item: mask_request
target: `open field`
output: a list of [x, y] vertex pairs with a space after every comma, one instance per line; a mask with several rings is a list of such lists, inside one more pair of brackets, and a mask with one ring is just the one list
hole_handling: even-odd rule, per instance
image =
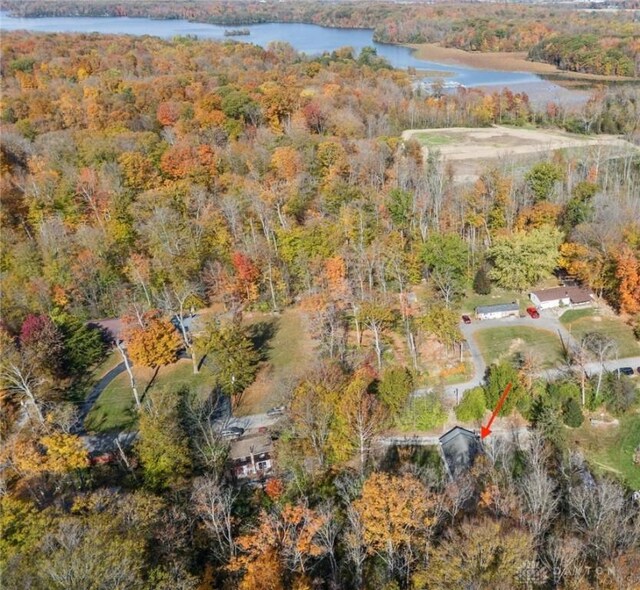
[[492, 161], [500, 160], [502, 164], [510, 159], [514, 161], [524, 157], [545, 154], [558, 150], [600, 148], [604, 147], [610, 151], [612, 156], [620, 155], [639, 148], [613, 135], [587, 136], [572, 134], [557, 130], [516, 128], [504, 126], [493, 126], [486, 128], [449, 128], [414, 130], [405, 130], [402, 135], [404, 140], [414, 138], [422, 144], [426, 155], [432, 149], [437, 149], [444, 161], [453, 164], [456, 180], [462, 182], [475, 180], [480, 172]]
[[614, 475], [622, 480], [630, 487], [635, 490], [640, 489], [640, 466], [633, 463], [634, 450], [640, 445], [640, 415], [637, 411], [621, 418], [619, 426], [592, 426], [587, 419], [579, 429], [572, 430], [569, 435], [569, 440], [584, 453], [591, 466], [595, 471], [610, 475]]
[[605, 317], [598, 314], [596, 309], [583, 309], [581, 310], [570, 310], [564, 313], [560, 318], [561, 322], [578, 342], [588, 333], [592, 332], [596, 332], [604, 334], [615, 340], [618, 345], [618, 356], [622, 358], [640, 355], [640, 343], [635, 339], [631, 327], [626, 324], [618, 317]]
[[552, 332], [545, 330], [520, 326], [506, 326], [498, 328], [490, 328], [476, 332], [474, 337], [487, 364], [506, 358], [511, 357], [515, 354], [533, 351], [536, 355], [543, 369], [553, 367], [562, 357], [562, 345], [557, 336]]

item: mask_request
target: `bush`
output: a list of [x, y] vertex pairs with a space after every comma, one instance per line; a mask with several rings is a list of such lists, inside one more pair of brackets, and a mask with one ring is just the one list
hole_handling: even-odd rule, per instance
[[417, 398], [413, 397], [397, 421], [398, 427], [404, 431], [410, 431], [414, 430], [421, 431], [431, 430], [445, 423], [447, 419], [447, 413], [440, 400], [436, 395], [432, 394]]
[[398, 416], [405, 405], [408, 398], [413, 388], [413, 379], [411, 374], [405, 367], [390, 367], [385, 370], [379, 383], [377, 391], [379, 400], [388, 408], [392, 416]]
[[482, 387], [477, 387], [470, 390], [466, 391], [459, 405], [455, 408], [455, 412], [457, 419], [463, 422], [467, 422], [481, 420], [484, 415], [486, 408], [484, 391]]
[[584, 418], [581, 408], [577, 401], [573, 398], [569, 398], [565, 400], [562, 409], [562, 419], [564, 424], [575, 429], [583, 424]]

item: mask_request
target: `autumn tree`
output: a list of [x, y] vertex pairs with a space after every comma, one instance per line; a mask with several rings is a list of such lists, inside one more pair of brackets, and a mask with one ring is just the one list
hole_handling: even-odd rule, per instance
[[554, 228], [542, 227], [528, 232], [516, 232], [509, 236], [501, 236], [497, 238], [488, 253], [492, 266], [490, 273], [491, 278], [501, 287], [523, 291], [535, 284], [542, 279], [549, 276], [558, 264], [558, 249], [562, 241], [561, 232]]
[[23, 322], [20, 332], [20, 345], [22, 353], [35, 371], [42, 371], [46, 374], [58, 375], [62, 367], [64, 350], [64, 345], [62, 333], [50, 317], [42, 315], [29, 315]]
[[531, 537], [528, 533], [510, 525], [487, 519], [476, 521], [465, 521], [455, 532], [451, 538], [445, 541], [430, 552], [428, 565], [414, 576], [414, 583], [417, 588], [444, 590], [454, 587], [465, 587], [472, 584], [504, 590], [508, 590], [518, 586], [522, 575], [526, 575], [525, 569], [529, 563], [535, 563], [535, 554]]
[[360, 497], [352, 503], [362, 522], [365, 544], [369, 555], [378, 555], [382, 557], [390, 572], [406, 575], [419, 557], [420, 551], [428, 541], [436, 520], [434, 511], [435, 505], [434, 499], [422, 482], [411, 475], [396, 476], [383, 473], [373, 473], [364, 483]]
[[168, 320], [163, 318], [156, 312], [149, 312], [142, 317], [142, 325], [130, 324], [124, 335], [127, 352], [134, 364], [140, 365], [156, 369], [162, 366], [170, 364], [176, 361], [181, 347], [181, 339], [172, 323]]
[[188, 319], [193, 317], [193, 312], [196, 306], [202, 305], [202, 286], [197, 283], [187, 281], [176, 284], [165, 284], [159, 296], [159, 300], [163, 309], [170, 314], [177, 324], [179, 334], [182, 340], [182, 345], [191, 357], [193, 370], [194, 375], [199, 372], [199, 368], [194, 337], [188, 323]]
[[324, 554], [325, 550], [319, 542], [318, 536], [324, 521], [320, 515], [302, 504], [285, 504], [282, 509], [269, 513], [262, 510], [255, 531], [237, 539], [239, 554], [231, 561], [230, 568], [243, 574], [239, 587], [244, 590], [277, 590], [284, 587], [284, 577], [287, 571], [293, 574], [302, 582], [306, 577], [312, 563]]
[[630, 247], [625, 245], [615, 254], [616, 270], [616, 277], [618, 281], [618, 305], [621, 312], [632, 314], [640, 312], [640, 262]]
[[432, 335], [449, 350], [453, 349], [456, 344], [462, 343], [464, 339], [460, 330], [459, 323], [459, 316], [457, 312], [442, 305], [438, 305], [430, 308], [425, 315], [420, 318], [420, 325], [426, 332]]

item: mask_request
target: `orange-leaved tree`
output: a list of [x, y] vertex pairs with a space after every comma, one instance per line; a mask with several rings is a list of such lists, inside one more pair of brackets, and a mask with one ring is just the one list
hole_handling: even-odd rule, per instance
[[616, 269], [616, 277], [618, 280], [618, 303], [620, 311], [632, 314], [640, 311], [640, 261], [629, 246], [623, 245], [615, 255]]
[[[161, 317], [157, 311], [151, 311], [142, 316], [139, 323], [131, 325], [123, 332], [127, 355], [134, 364], [149, 367], [155, 369], [154, 379], [160, 367], [176, 362], [182, 344], [179, 334], [170, 320]], [[140, 409], [140, 403], [136, 394], [136, 406]]]
[[233, 571], [243, 572], [239, 588], [246, 590], [278, 590], [284, 587], [284, 576], [286, 571], [292, 572], [301, 586], [313, 560], [321, 557], [327, 551], [318, 538], [326, 518], [304, 505], [286, 504], [280, 511], [271, 513], [262, 512], [257, 527], [249, 533], [238, 538], [237, 544], [241, 551], [239, 555], [232, 559], [229, 568]]

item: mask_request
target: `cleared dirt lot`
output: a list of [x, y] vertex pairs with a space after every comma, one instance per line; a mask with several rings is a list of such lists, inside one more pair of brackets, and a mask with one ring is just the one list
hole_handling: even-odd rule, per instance
[[488, 163], [495, 160], [515, 162], [528, 156], [550, 152], [560, 149], [583, 149], [606, 148], [608, 157], [614, 157], [639, 148], [624, 140], [612, 135], [582, 136], [555, 130], [529, 129], [495, 126], [486, 128], [448, 128], [403, 131], [403, 139], [414, 138], [422, 144], [426, 156], [430, 150], [437, 149], [445, 161], [453, 163], [455, 179], [460, 182], [473, 181]]

